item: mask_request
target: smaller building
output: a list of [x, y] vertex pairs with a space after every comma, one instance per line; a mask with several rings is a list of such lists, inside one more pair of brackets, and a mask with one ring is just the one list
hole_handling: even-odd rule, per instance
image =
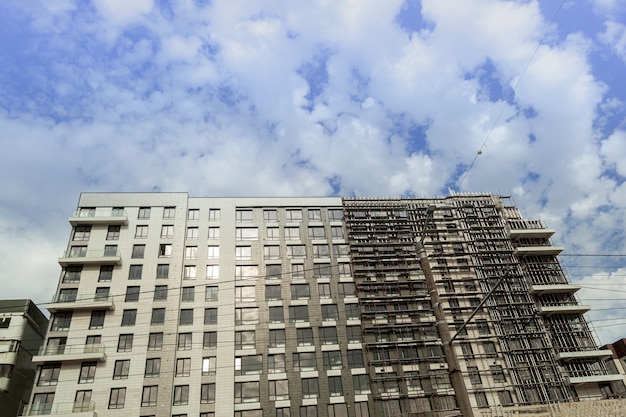
[[607, 360], [607, 368], [613, 373], [622, 375], [624, 381], [616, 381], [613, 385], [612, 390], [615, 395], [626, 399], [626, 337], [609, 344], [602, 346], [601, 349], [609, 349], [612, 353], [612, 357]]
[[23, 299], [16, 300], [0, 300], [0, 408], [2, 415], [7, 417], [16, 416], [24, 404], [27, 404], [32, 390], [36, 368], [32, 361], [32, 357], [37, 354], [43, 343], [48, 321], [44, 315], [31, 300]]

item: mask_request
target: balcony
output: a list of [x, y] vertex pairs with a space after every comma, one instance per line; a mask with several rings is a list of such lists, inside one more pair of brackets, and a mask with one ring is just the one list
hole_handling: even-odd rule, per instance
[[567, 284], [543, 284], [539, 285], [531, 285], [529, 292], [532, 295], [541, 296], [551, 294], [573, 294], [577, 292], [581, 287], [577, 285]]
[[593, 383], [598, 383], [619, 381], [623, 381], [623, 376], [619, 374], [613, 374], [609, 375], [593, 375], [589, 376], [567, 377], [566, 379], [569, 384], [574, 385], [579, 385]]
[[72, 403], [61, 403], [57, 404], [51, 403], [35, 404], [27, 405], [23, 410], [21, 416], [28, 416], [51, 415], [57, 417], [97, 417], [97, 413], [95, 411], [95, 402], [74, 402]]
[[549, 238], [555, 233], [555, 229], [533, 228], [526, 229], [508, 229], [507, 232], [509, 238], [513, 240], [528, 238]]
[[38, 363], [56, 361], [70, 362], [75, 361], [94, 360], [100, 362], [106, 361], [105, 347], [99, 344], [95, 345], [71, 346], [41, 346], [37, 355], [33, 356], [32, 361], [34, 363]]
[[600, 359], [604, 359], [612, 357], [612, 351], [607, 349], [605, 350], [597, 350], [581, 351], [559, 352], [557, 355], [557, 360], [565, 362], [578, 359], [593, 359], [595, 358]]
[[52, 313], [59, 311], [63, 311], [74, 310], [78, 311], [83, 310], [114, 310], [115, 306], [113, 301], [113, 297], [108, 295], [83, 298], [77, 298], [73, 295], [58, 294], [60, 295], [55, 296], [51, 303], [46, 305], [47, 310]]
[[570, 314], [583, 314], [591, 310], [591, 306], [587, 305], [583, 305], [575, 304], [567, 305], [561, 304], [559, 305], [544, 305], [538, 307], [539, 314], [543, 316], [550, 316], [558, 314], [563, 314], [561, 315]]
[[120, 252], [117, 250], [76, 250], [76, 248], [71, 248], [64, 253], [63, 257], [58, 259], [59, 264], [63, 267], [74, 265], [97, 264], [110, 264], [121, 265], [122, 262]]
[[70, 217], [69, 221], [72, 226], [81, 225], [91, 225], [95, 224], [114, 225], [122, 225], [126, 226], [128, 223], [128, 218], [127, 214], [124, 210], [116, 209], [91, 209], [87, 210], [83, 210], [75, 212], [72, 217]]
[[554, 256], [558, 255], [563, 251], [563, 247], [557, 246], [546, 245], [544, 246], [519, 246], [514, 249], [514, 254], [521, 257], [526, 256]]

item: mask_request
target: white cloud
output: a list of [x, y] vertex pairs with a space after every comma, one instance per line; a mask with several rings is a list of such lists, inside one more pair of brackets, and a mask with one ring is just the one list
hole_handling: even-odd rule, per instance
[[626, 25], [613, 21], [607, 21], [605, 24], [606, 30], [599, 35], [600, 40], [609, 46], [616, 55], [626, 63]]

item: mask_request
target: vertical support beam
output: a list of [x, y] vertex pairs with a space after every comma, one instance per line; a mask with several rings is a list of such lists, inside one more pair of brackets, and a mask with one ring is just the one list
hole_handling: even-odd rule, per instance
[[469, 399], [469, 397], [456, 352], [451, 344], [452, 340], [448, 326], [432, 272], [429, 260], [422, 242], [417, 242], [417, 253], [426, 280], [431, 302], [436, 320], [436, 324], [442, 343], [443, 352], [450, 374], [451, 381], [459, 407], [459, 411], [463, 417], [474, 417], [473, 411]]

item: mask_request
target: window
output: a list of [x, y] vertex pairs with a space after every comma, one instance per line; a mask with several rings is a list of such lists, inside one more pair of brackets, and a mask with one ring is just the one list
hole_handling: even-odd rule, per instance
[[300, 231], [298, 227], [286, 227], [284, 228], [285, 238], [287, 240], [300, 240]]
[[351, 276], [351, 271], [350, 264], [346, 263], [339, 263], [338, 266], [339, 277], [347, 277]]
[[[240, 331], [235, 333], [235, 349], [253, 349], [256, 347], [255, 342], [255, 331]], [[271, 345], [271, 334], [272, 330], [270, 330], [270, 347]]]
[[193, 323], [193, 309], [181, 309], [180, 312], [179, 321], [179, 325], [192, 325]]
[[61, 363], [57, 362], [52, 363], [45, 363], [41, 368], [38, 381], [36, 386], [53, 386], [57, 385], [61, 368]]
[[237, 228], [236, 231], [236, 240], [240, 241], [247, 240], [258, 240], [258, 228], [254, 227], [255, 228]]
[[312, 346], [313, 344], [313, 332], [311, 328], [298, 328], [297, 331], [297, 345], [300, 346]]
[[266, 229], [267, 239], [268, 240], [278, 240], [280, 239], [279, 228], [277, 227], [269, 227]]
[[463, 355], [466, 358], [474, 358], [474, 353], [471, 344], [467, 342], [464, 342], [460, 343]]
[[356, 295], [355, 283], [339, 283], [339, 292], [340, 298], [353, 297], [357, 296]]
[[477, 392], [474, 394], [476, 399], [477, 407], [480, 408], [484, 408], [489, 407], [489, 404], [485, 392]]
[[218, 259], [219, 257], [219, 246], [208, 246], [207, 251], [207, 259]]
[[210, 301], [218, 301], [218, 287], [216, 286], [209, 286], [205, 287], [205, 301], [209, 302]]
[[308, 212], [308, 220], [311, 221], [318, 221], [318, 222], [322, 220], [321, 217], [321, 210], [319, 209], [309, 209]]
[[318, 417], [317, 406], [315, 405], [309, 405], [305, 406], [300, 406], [299, 413], [300, 411], [300, 417]]
[[235, 267], [235, 276], [236, 280], [256, 279], [258, 276], [258, 266], [254, 265], [249, 265], [243, 266], [239, 265]]
[[343, 210], [341, 209], [328, 209], [328, 217], [330, 221], [341, 221], [343, 218]]
[[90, 411], [91, 400], [92, 394], [92, 390], [78, 390], [75, 396], [75, 400], [72, 409], [72, 413], [77, 413], [85, 411]]
[[108, 227], [106, 239], [107, 240], [119, 240], [120, 232], [120, 226], [113, 225]]
[[292, 279], [300, 279], [304, 278], [304, 265], [300, 264], [293, 264], [292, 263], [291, 268]]
[[209, 227], [208, 232], [208, 239], [214, 240], [218, 240], [220, 237], [220, 229], [217, 227]]
[[482, 384], [482, 382], [478, 367], [474, 366], [468, 366], [468, 373], [471, 385], [475, 385]]
[[260, 374], [262, 370], [262, 355], [255, 355], [251, 356], [244, 356], [235, 358], [235, 375], [249, 375]]
[[159, 279], [165, 279], [169, 278], [169, 264], [158, 264], [157, 267], [157, 273], [156, 278]]
[[178, 385], [174, 387], [174, 392], [173, 405], [177, 406], [178, 405], [187, 405], [188, 403], [189, 391], [189, 385]]
[[152, 210], [148, 207], [140, 207], [138, 213], [138, 219], [149, 219], [150, 217], [150, 212]]
[[313, 273], [315, 278], [329, 278], [331, 275], [331, 269], [330, 264], [325, 263], [322, 263], [318, 264], [314, 264], [314, 269]]
[[78, 383], [81, 384], [94, 382], [95, 378], [96, 368], [97, 362], [82, 362], [80, 371]]
[[133, 245], [132, 253], [131, 257], [134, 259], [140, 259], [144, 258], [145, 249], [145, 245], [141, 244], [135, 244], [137, 245]]
[[288, 380], [269, 380], [269, 400], [272, 401], [281, 400], [285, 400], [289, 399]]
[[154, 297], [154, 301], [163, 301], [167, 300], [168, 292], [168, 286], [166, 285], [156, 285], [155, 288]]
[[268, 301], [277, 300], [281, 300], [281, 286], [279, 285], [267, 285], [265, 288], [265, 299]]
[[216, 371], [216, 357], [214, 356], [212, 357], [204, 357], [202, 360], [202, 375], [204, 376], [211, 375], [215, 375]]
[[129, 280], [140, 280], [142, 277], [142, 265], [130, 265], [129, 270]]
[[278, 246], [264, 246], [264, 259], [279, 259], [280, 257], [280, 247]]
[[151, 321], [151, 325], [160, 325], [164, 324], [165, 316], [165, 308], [153, 308], [152, 310]]
[[251, 260], [252, 256], [251, 247], [249, 246], [238, 246], [234, 249], [236, 249], [235, 254], [235, 259], [238, 260]]
[[334, 321], [338, 320], [338, 310], [337, 305], [333, 304], [324, 304], [326, 305], [322, 305], [322, 317], [323, 321]]
[[185, 259], [196, 259], [197, 257], [197, 246], [186, 246], [185, 249]]
[[139, 239], [143, 239], [147, 238], [148, 234], [148, 226], [146, 225], [137, 225], [136, 227], [135, 234], [135, 238]]
[[277, 211], [275, 210], [264, 210], [263, 213], [264, 222], [277, 222], [278, 220]]
[[106, 311], [102, 310], [95, 310], [91, 312], [91, 315], [89, 329], [99, 329], [103, 328], [105, 319]]
[[353, 375], [353, 383], [355, 394], [369, 394], [371, 391], [369, 383], [369, 374], [360, 374], [358, 375]]
[[298, 222], [302, 221], [302, 211], [299, 209], [288, 209], [290, 210], [286, 210], [286, 221], [289, 222]]
[[348, 350], [347, 353], [348, 362], [348, 366], [350, 369], [357, 368], [363, 368], [364, 364], [362, 352], [361, 350]]
[[189, 287], [183, 287], [182, 289], [181, 298], [182, 302], [193, 302], [195, 297], [195, 287], [191, 286], [187, 286]]
[[290, 289], [291, 287], [291, 298], [292, 300], [303, 299], [309, 299], [310, 297], [310, 293], [309, 284], [291, 284]]
[[136, 302], [139, 300], [140, 288], [139, 286], [128, 286], [126, 290], [125, 301], [126, 302]]
[[129, 374], [130, 360], [116, 360], [114, 366], [113, 380], [120, 379], [127, 379]]
[[158, 386], [154, 385], [155, 386], [144, 386], [142, 392], [141, 406], [144, 407], [152, 406], [156, 406], [157, 402]]
[[80, 282], [80, 279], [82, 270], [82, 266], [69, 266], [64, 269], [63, 278], [63, 283], [76, 283]]
[[58, 296], [57, 301], [58, 302], [75, 302], [76, 300], [77, 293], [78, 289], [76, 288], [73, 288], [69, 289], [61, 289]]
[[490, 332], [489, 325], [487, 321], [487, 320], [482, 319], [478, 319], [477, 321], [476, 319], [476, 324], [478, 331], [480, 335], [488, 335]]
[[319, 396], [318, 379], [316, 378], [303, 378], [302, 381], [302, 394], [303, 398], [316, 398]]
[[163, 224], [165, 225], [161, 226], [161, 237], [164, 238], [169, 238], [174, 237], [174, 225], [168, 224]]
[[33, 411], [36, 410], [37, 414], [42, 415], [47, 415], [51, 414], [54, 397], [54, 393], [38, 393], [33, 396], [33, 400], [32, 405]]
[[217, 280], [219, 277], [219, 265], [207, 265], [206, 279], [209, 280]]
[[236, 210], [236, 221], [239, 222], [252, 222], [253, 220], [253, 211], [251, 210]]
[[336, 396], [342, 396], [343, 394], [342, 384], [341, 377], [339, 376], [329, 376], [328, 379], [329, 389], [329, 393], [331, 397]]
[[133, 342], [134, 336], [133, 334], [121, 334], [119, 335], [117, 351], [120, 352], [128, 352], [132, 351]]
[[325, 230], [323, 226], [314, 226], [308, 228], [308, 235], [310, 239], [325, 239]]
[[306, 256], [306, 246], [304, 245], [291, 245], [287, 246], [287, 257], [290, 258], [305, 258]]
[[254, 382], [235, 382], [235, 403], [257, 402], [260, 400], [259, 387], [259, 382], [258, 381]]
[[256, 300], [256, 291], [255, 287], [251, 286], [244, 287], [235, 287], [236, 294], [235, 298], [237, 302], [252, 302]]
[[266, 279], [281, 279], [282, 275], [282, 269], [280, 264], [273, 264], [271, 265], [266, 265]]
[[69, 331], [69, 329], [72, 317], [72, 312], [60, 312], [53, 315], [52, 322], [50, 330], [53, 331]]
[[498, 391], [498, 395], [500, 402], [500, 404], [504, 406], [511, 405], [513, 402], [511, 394], [509, 391]]
[[218, 322], [217, 312], [217, 308], [205, 308], [204, 313], [204, 324], [207, 325], [216, 325]]
[[330, 257], [330, 250], [328, 245], [326, 244], [317, 244], [312, 246], [313, 250], [313, 254], [314, 258], [326, 258]]
[[309, 318], [308, 317], [308, 309], [306, 305], [302, 305], [304, 306], [290, 306], [289, 309], [289, 314], [290, 322], [308, 322]]
[[272, 355], [268, 355], [267, 359], [268, 363], [268, 373], [281, 373], [285, 372], [285, 358], [284, 354], [274, 354]]
[[203, 348], [205, 349], [216, 348], [217, 346], [217, 332], [204, 332], [203, 337]]
[[319, 330], [321, 343], [325, 345], [336, 344], [338, 343], [336, 327], [320, 327]]
[[124, 326], [134, 326], [136, 321], [137, 310], [135, 309], [128, 309], [123, 311], [122, 321], [121, 325]]
[[331, 235], [333, 239], [343, 239], [344, 237], [343, 228], [340, 226], [331, 226]]
[[199, 231], [198, 227], [188, 227], [187, 229], [186, 238], [189, 240], [197, 240], [199, 236]]
[[197, 269], [195, 265], [186, 265], [184, 268], [184, 274], [183, 278], [187, 280], [194, 279], [196, 278], [197, 273]]
[[186, 377], [190, 376], [191, 366], [191, 358], [177, 358], [176, 363], [175, 376], [180, 377]]
[[272, 323], [282, 323], [284, 322], [284, 318], [283, 307], [281, 306], [271, 306], [273, 307], [269, 307], [269, 322]]
[[198, 209], [189, 209], [188, 212], [188, 220], [196, 221], [200, 219], [200, 210]]
[[150, 333], [149, 335], [148, 346], [147, 350], [152, 351], [154, 351], [161, 350], [163, 345], [163, 333], [159, 332], [160, 333]]
[[154, 377], [158, 377], [160, 374], [161, 359], [159, 358], [150, 358], [146, 360], [145, 372], [144, 377], [149, 378]]
[[360, 312], [358, 304], [354, 303], [348, 303], [350, 304], [345, 304], [344, 308], [346, 313], [346, 319], [349, 320], [356, 320], [360, 319]]
[[172, 245], [170, 244], [161, 244], [160, 243], [158, 256], [161, 257], [171, 257], [172, 249]]
[[105, 257], [116, 256], [118, 255], [117, 246], [118, 245], [105, 245], [104, 251], [104, 255]]
[[290, 408], [286, 407], [288, 408], [280, 408], [276, 409], [276, 417], [291, 417]]
[[122, 388], [112, 388], [110, 392], [110, 396], [108, 408], [111, 409], [119, 409], [124, 408], [125, 399], [126, 393], [126, 387]]
[[490, 369], [494, 382], [506, 382], [506, 378], [505, 376], [501, 365], [492, 365], [491, 364]]
[[191, 350], [192, 348], [192, 333], [179, 333], [178, 336], [177, 349], [180, 350]]
[[70, 249], [69, 253], [69, 257], [85, 257], [87, 253], [87, 246], [71, 246]]
[[283, 329], [270, 329], [269, 338], [269, 347], [271, 348], [280, 347], [284, 347], [286, 344], [285, 330]]
[[113, 266], [111, 265], [102, 265], [100, 268], [99, 277], [98, 281], [101, 282], [109, 282], [112, 280]]
[[323, 351], [323, 361], [325, 370], [338, 369], [342, 369], [342, 361], [341, 352], [337, 350], [333, 351]]
[[340, 257], [349, 256], [349, 246], [347, 245], [340, 245], [334, 244], [333, 247], [333, 252], [335, 257]]
[[347, 340], [348, 343], [360, 343], [362, 342], [362, 338], [361, 327], [359, 326], [347, 326], [346, 328]]
[[73, 239], [75, 241], [88, 241], [90, 237], [91, 228], [90, 224], [86, 226], [77, 226], [74, 228]]
[[258, 308], [237, 308], [235, 311], [235, 324], [238, 325], [259, 324], [259, 313]]
[[200, 402], [203, 403], [215, 403], [215, 386], [214, 382], [209, 384], [202, 384], [201, 387], [201, 393]]
[[319, 298], [331, 298], [331, 288], [329, 283], [320, 283], [319, 285], [318, 283], [318, 288]]

